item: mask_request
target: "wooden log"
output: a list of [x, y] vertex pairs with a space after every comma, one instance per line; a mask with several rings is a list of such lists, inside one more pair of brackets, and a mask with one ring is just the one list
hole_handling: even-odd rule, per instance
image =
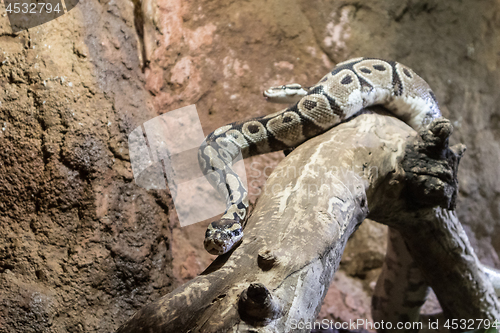
[[[309, 332], [338, 265], [347, 240], [372, 209], [377, 217], [390, 223], [395, 214], [408, 209], [405, 171], [401, 164], [407, 152], [406, 148], [417, 140], [417, 134], [401, 121], [390, 116], [375, 114], [363, 114], [301, 145], [279, 164], [269, 178], [264, 191], [248, 221], [242, 242], [235, 250], [219, 257], [199, 276], [137, 312], [132, 318], [118, 329], [119, 333], [134, 332]], [[466, 262], [466, 275], [456, 274], [453, 281], [458, 285], [467, 284], [471, 291], [467, 301], [473, 296], [485, 301], [473, 302], [475, 318], [494, 318], [500, 314], [499, 306], [491, 289], [474, 287], [487, 285], [482, 274], [472, 274], [474, 258], [469, 244], [463, 241], [462, 234], [441, 234], [451, 239], [440, 241], [453, 243], [459, 240], [468, 251], [453, 255], [451, 259]], [[457, 303], [457, 307], [447, 306], [450, 317], [463, 313], [460, 308], [471, 310], [468, 304], [462, 304], [455, 294], [443, 295], [439, 298], [448, 304], [450, 299]], [[442, 263], [435, 261], [429, 264], [435, 272]], [[420, 236], [420, 245], [426, 244], [428, 233]], [[433, 225], [437, 217], [424, 215]], [[446, 260], [444, 256], [435, 255], [434, 260]], [[424, 272], [428, 267], [422, 263], [423, 276], [431, 275]], [[445, 267], [460, 265], [453, 261]], [[446, 251], [456, 251], [454, 247], [446, 247]], [[450, 202], [449, 196], [440, 202]], [[439, 236], [430, 241], [439, 241]], [[443, 211], [435, 209], [436, 214]]]
[[[388, 237], [387, 252], [381, 272], [376, 285], [372, 299], [372, 317], [375, 322], [387, 322], [391, 323], [391, 328], [379, 332], [418, 332], [420, 328], [420, 311], [428, 296], [430, 289], [417, 263], [413, 260], [401, 235], [398, 231], [393, 228], [389, 228]], [[398, 323], [410, 325], [402, 329], [397, 329]]]
[[[423, 131], [407, 145], [405, 156], [390, 181], [377, 189], [389, 193], [400, 193], [397, 200], [383, 195], [375, 197], [377, 202], [372, 201], [370, 217], [395, 229], [401, 236], [400, 244], [405, 244], [412, 259], [417, 265], [426, 283], [433, 288], [443, 309], [444, 317], [451, 320], [464, 320], [468, 322], [486, 320], [491, 324], [500, 317], [499, 303], [492, 285], [486, 274], [491, 275], [490, 269], [484, 267], [478, 260], [454, 211], [458, 189], [457, 171], [459, 161], [466, 148], [460, 144], [450, 149], [447, 143], [453, 129], [449, 121], [443, 118], [434, 122], [427, 130]], [[467, 331], [470, 326], [454, 325], [453, 331]], [[418, 272], [413, 272], [417, 282], [422, 279]], [[404, 314], [405, 308], [401, 306], [395, 311]], [[381, 303], [378, 316], [383, 317]], [[416, 302], [422, 303], [422, 292]], [[391, 306], [386, 305], [385, 309], [394, 308], [395, 304]], [[415, 311], [412, 320], [417, 320]], [[409, 269], [400, 264], [399, 268]], [[400, 191], [394, 189], [400, 186]]]

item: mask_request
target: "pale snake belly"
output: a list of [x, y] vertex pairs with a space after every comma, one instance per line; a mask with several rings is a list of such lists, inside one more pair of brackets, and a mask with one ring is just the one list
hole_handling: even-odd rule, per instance
[[288, 108], [272, 114], [223, 126], [209, 134], [199, 150], [198, 156], [201, 169], [211, 183], [223, 198], [227, 198], [227, 208], [221, 219], [210, 224], [205, 235], [204, 247], [209, 253], [218, 255], [228, 252], [243, 238], [243, 225], [249, 209], [247, 192], [241, 180], [232, 167], [233, 160], [240, 154], [244, 158], [265, 153], [296, 147], [308, 139], [320, 134], [354, 115], [364, 108], [374, 105], [381, 105], [416, 130], [420, 130], [441, 115], [435, 96], [428, 84], [411, 69], [397, 62], [370, 58], [357, 58], [340, 63], [316, 84], [306, 90], [297, 84], [293, 84], [268, 90], [263, 94], [272, 101], [285, 102], [294, 102]]

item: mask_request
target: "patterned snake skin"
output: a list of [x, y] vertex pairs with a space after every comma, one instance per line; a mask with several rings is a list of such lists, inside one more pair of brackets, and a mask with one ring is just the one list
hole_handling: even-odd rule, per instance
[[296, 147], [308, 139], [324, 132], [343, 121], [353, 116], [363, 108], [373, 105], [382, 105], [413, 128], [419, 130], [441, 115], [434, 95], [427, 83], [409, 68], [397, 62], [368, 58], [357, 58], [340, 63], [316, 84], [306, 90], [297, 84], [268, 89], [264, 94], [271, 101], [296, 103], [287, 108], [273, 114], [223, 126], [208, 135], [198, 154], [200, 167], [207, 178], [223, 198], [227, 198], [227, 208], [221, 219], [210, 224], [205, 235], [204, 247], [209, 253], [218, 255], [228, 252], [239, 242], [243, 235], [243, 228], [248, 208], [247, 192], [238, 176], [232, 168], [232, 164], [239, 154], [244, 158], [260, 154]]

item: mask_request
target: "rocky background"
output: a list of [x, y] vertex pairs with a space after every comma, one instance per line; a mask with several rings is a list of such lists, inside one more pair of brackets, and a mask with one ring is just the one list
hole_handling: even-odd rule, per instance
[[[112, 332], [139, 308], [200, 273], [214, 259], [201, 248], [207, 222], [180, 228], [169, 191], [140, 189], [133, 180], [126, 136], [140, 124], [161, 114], [194, 103], [197, 107], [205, 134], [226, 123], [277, 111], [279, 106], [266, 103], [261, 94], [268, 86], [297, 82], [307, 86], [315, 83], [336, 63], [352, 57], [365, 56], [393, 59], [408, 65], [428, 81], [435, 92], [443, 112], [456, 126], [452, 141], [466, 143], [468, 150], [460, 168], [460, 196], [457, 211], [482, 262], [499, 267], [500, 237], [500, 93], [500, 4], [493, 0], [434, 1], [398, 0], [385, 1], [265, 0], [159, 0], [109, 1], [85, 0], [63, 17], [20, 33], [12, 34], [4, 6], [0, 4], [0, 332]], [[372, 223], [364, 224], [351, 240], [318, 318], [342, 320], [369, 318], [370, 294], [382, 263], [386, 241], [384, 227]], [[280, 152], [246, 161], [251, 198], [255, 201], [271, 169], [284, 157]]]

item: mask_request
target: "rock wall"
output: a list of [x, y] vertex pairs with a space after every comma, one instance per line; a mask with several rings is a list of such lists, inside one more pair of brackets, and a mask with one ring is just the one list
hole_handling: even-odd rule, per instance
[[127, 134], [142, 122], [156, 115], [147, 106], [150, 99], [140, 67], [132, 4], [128, 2], [113, 2], [82, 1], [74, 10], [55, 20], [15, 35], [9, 32], [10, 27], [1, 3], [0, 29], [0, 167], [0, 332], [110, 332], [135, 312], [137, 308], [171, 290], [173, 285], [171, 243], [171, 233], [168, 223], [168, 196], [164, 193], [151, 193], [134, 185], [128, 154]]
[[[228, 122], [270, 113], [281, 107], [266, 103], [260, 94], [269, 86], [295, 82], [311, 86], [338, 62], [358, 55], [400, 60], [425, 78], [434, 90], [444, 114], [455, 125], [454, 141], [464, 143], [469, 147], [460, 167], [460, 196], [457, 210], [482, 261], [499, 266], [500, 236], [500, 113], [498, 109], [500, 25], [499, 4], [492, 0], [452, 2], [424, 0], [387, 1], [263, 0], [241, 1], [231, 0], [203, 1], [157, 0], [113, 1], [82, 1], [69, 13], [53, 21], [14, 35], [0, 3], [0, 240], [0, 326], [0, 332], [110, 332], [137, 309], [199, 273], [213, 258], [201, 248], [206, 222], [180, 228], [168, 191], [148, 191], [135, 186], [127, 146], [127, 134], [147, 120], [180, 107], [196, 103], [205, 134]], [[320, 315], [339, 320], [368, 316], [369, 295], [380, 264], [383, 229], [370, 224], [372, 240], [357, 233], [357, 244], [369, 244], [364, 252], [361, 245], [352, 247], [357, 251], [346, 253], [343, 268]], [[250, 159], [246, 162], [252, 200], [256, 199], [270, 169], [282, 159], [282, 152]]]

